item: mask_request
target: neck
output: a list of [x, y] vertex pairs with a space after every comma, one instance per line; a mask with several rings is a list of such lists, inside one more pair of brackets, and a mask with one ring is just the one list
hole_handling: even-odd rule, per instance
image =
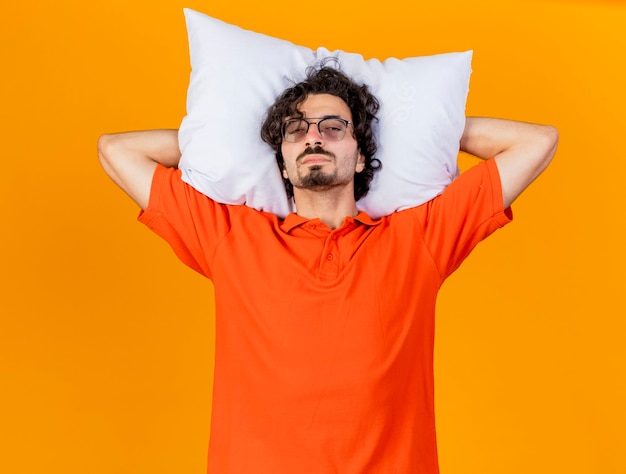
[[358, 214], [352, 186], [348, 186], [339, 190], [335, 188], [324, 191], [294, 188], [294, 198], [296, 205], [296, 212], [298, 215], [308, 219], [318, 218], [332, 229], [336, 229], [342, 225], [346, 217], [353, 217]]

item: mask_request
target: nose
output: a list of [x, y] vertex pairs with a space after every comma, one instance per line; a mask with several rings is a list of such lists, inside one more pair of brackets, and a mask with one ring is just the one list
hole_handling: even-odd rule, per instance
[[316, 145], [322, 145], [324, 139], [322, 135], [319, 130], [318, 122], [314, 123], [310, 123], [308, 129], [305, 140], [307, 146]]

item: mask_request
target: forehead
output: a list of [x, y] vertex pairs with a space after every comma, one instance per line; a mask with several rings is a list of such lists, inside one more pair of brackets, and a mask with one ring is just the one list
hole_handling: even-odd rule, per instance
[[310, 94], [304, 101], [299, 104], [297, 108], [305, 117], [318, 118], [329, 116], [338, 116], [345, 119], [350, 120], [352, 119], [350, 109], [344, 100], [336, 96], [329, 94]]

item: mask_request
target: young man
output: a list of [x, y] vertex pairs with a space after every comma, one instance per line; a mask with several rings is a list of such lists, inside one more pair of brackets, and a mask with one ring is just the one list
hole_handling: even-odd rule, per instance
[[378, 104], [364, 86], [358, 86], [335, 69], [321, 68], [282, 95], [270, 110], [261, 135], [276, 151], [278, 163], [298, 210], [284, 219], [246, 207], [218, 204], [181, 181], [177, 166], [180, 156], [176, 131], [166, 130], [105, 135], [99, 141], [100, 159], [107, 173], [142, 209], [139, 219], [168, 241], [182, 261], [214, 281], [216, 305], [216, 347], [213, 410], [208, 464], [210, 473], [370, 474], [374, 473], [433, 474], [438, 472], [433, 398], [433, 350], [435, 302], [438, 289], [478, 242], [511, 220], [509, 205], [546, 168], [556, 149], [557, 133], [552, 127], [484, 118], [468, 118], [460, 149], [486, 160], [463, 174], [439, 196], [425, 204], [374, 221], [356, 208], [356, 200], [365, 194], [377, 166], [371, 126]]

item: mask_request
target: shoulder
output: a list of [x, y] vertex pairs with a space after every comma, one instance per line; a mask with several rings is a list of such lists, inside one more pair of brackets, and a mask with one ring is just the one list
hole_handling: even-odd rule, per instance
[[511, 211], [503, 207], [502, 190], [497, 164], [492, 159], [483, 161], [464, 172], [449, 185], [445, 188], [443, 192], [425, 203], [411, 208], [394, 213], [386, 218], [395, 225], [400, 225], [404, 222], [416, 222], [425, 228], [435, 222], [445, 226], [454, 226], [455, 222], [459, 224], [468, 223], [468, 219], [486, 220], [495, 217], [500, 220], [502, 226], [512, 219]]
[[264, 216], [264, 220], [270, 219], [273, 215], [259, 211], [244, 205], [234, 205], [219, 203], [196, 189], [182, 179], [182, 172], [178, 169], [158, 165], [154, 172], [148, 205], [146, 209], [140, 216], [141, 221], [151, 220], [156, 217], [163, 218], [177, 225], [211, 227], [211, 226], [230, 227], [235, 220], [244, 221], [255, 216]]
[[493, 158], [481, 162], [464, 172], [457, 178], [440, 194], [424, 205], [429, 212], [441, 208], [447, 208], [448, 212], [455, 213], [464, 213], [480, 206], [485, 207], [487, 212], [495, 214], [504, 210], [504, 203], [502, 197], [502, 186], [497, 166]]

